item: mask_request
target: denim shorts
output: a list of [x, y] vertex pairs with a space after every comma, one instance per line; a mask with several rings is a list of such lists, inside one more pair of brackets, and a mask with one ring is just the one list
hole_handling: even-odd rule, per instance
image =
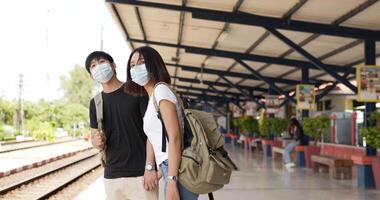
[[[181, 185], [179, 181], [178, 180], [177, 184], [179, 192], [180, 198], [182, 200], [197, 200], [199, 195], [189, 191], [184, 187]], [[166, 192], [167, 184], [168, 178], [167, 180], [168, 172], [168, 160], [166, 160], [159, 165], [160, 169], [163, 175], [164, 187], [164, 199], [166, 199]]]

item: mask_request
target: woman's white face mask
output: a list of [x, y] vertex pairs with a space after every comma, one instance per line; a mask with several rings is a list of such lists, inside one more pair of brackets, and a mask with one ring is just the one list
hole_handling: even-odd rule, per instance
[[147, 71], [145, 63], [143, 64], [137, 65], [129, 70], [131, 75], [132, 81], [141, 86], [145, 86], [149, 81], [150, 79], [148, 71]]
[[106, 83], [111, 80], [112, 76], [113, 76], [114, 72], [111, 66], [111, 64], [107, 63], [97, 64], [91, 71], [92, 76], [97, 82], [102, 83]]

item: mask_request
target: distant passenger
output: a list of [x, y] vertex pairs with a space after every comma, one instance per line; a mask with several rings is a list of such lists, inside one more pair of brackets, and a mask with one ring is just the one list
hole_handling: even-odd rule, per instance
[[292, 141], [285, 147], [284, 156], [284, 163], [286, 168], [291, 168], [295, 166], [295, 164], [296, 163], [292, 162], [290, 154], [292, 154], [291, 153], [297, 145], [308, 145], [308, 137], [305, 135], [302, 127], [297, 119], [293, 117], [294, 118], [291, 118], [290, 126], [289, 130], [292, 137]]

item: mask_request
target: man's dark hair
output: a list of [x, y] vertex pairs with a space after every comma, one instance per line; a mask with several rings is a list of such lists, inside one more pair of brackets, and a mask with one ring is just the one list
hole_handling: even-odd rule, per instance
[[108, 60], [111, 64], [115, 62], [114, 61], [113, 59], [109, 54], [102, 51], [95, 51], [93, 52], [87, 56], [85, 63], [86, 71], [87, 69], [88, 73], [90, 73], [90, 69], [91, 61], [96, 60], [104, 59]]
[[150, 82], [151, 80], [153, 84], [159, 83], [157, 82], [164, 82], [168, 84], [172, 83], [171, 82], [170, 76], [163, 60], [159, 53], [154, 49], [151, 47], [147, 46], [143, 46], [143, 47], [136, 48], [136, 49], [132, 51], [129, 58], [127, 68], [127, 78], [125, 90], [129, 93], [133, 95], [145, 95], [146, 93], [144, 87], [141, 86], [133, 82], [130, 73], [130, 69], [131, 69], [130, 65], [132, 56], [137, 52], [138, 52], [140, 57], [142, 56], [143, 57], [145, 62], [146, 68], [150, 77]]

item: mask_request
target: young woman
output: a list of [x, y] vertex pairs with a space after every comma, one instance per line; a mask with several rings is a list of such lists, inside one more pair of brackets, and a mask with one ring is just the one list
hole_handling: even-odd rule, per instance
[[306, 135], [304, 133], [303, 129], [301, 125], [297, 119], [293, 117], [290, 121], [290, 132], [292, 136], [293, 140], [292, 142], [288, 144], [285, 148], [284, 155], [284, 159], [285, 167], [290, 168], [294, 167], [296, 165], [291, 161], [291, 157], [290, 154], [297, 145], [308, 145], [308, 139]]
[[[128, 61], [127, 72], [127, 83], [126, 92], [136, 95], [141, 95], [146, 92], [149, 96], [149, 101], [143, 121], [144, 131], [148, 138], [147, 143], [147, 155], [153, 151], [155, 158], [147, 158], [147, 160], [154, 160], [160, 168], [160, 176], [162, 172], [164, 180], [164, 193], [165, 199], [175, 199], [190, 200], [197, 199], [198, 195], [186, 190], [178, 181], [178, 171], [180, 166], [181, 154], [181, 134], [183, 131], [183, 118], [180, 105], [175, 95], [166, 84], [161, 84], [155, 85], [160, 82], [164, 82], [170, 85], [170, 77], [162, 58], [156, 50], [150, 47], [146, 46], [135, 49], [132, 53]], [[166, 129], [168, 140], [166, 140], [166, 151], [162, 151], [162, 125], [155, 108], [153, 99], [155, 99], [160, 111], [162, 120]], [[155, 163], [146, 163], [150, 166], [155, 166]], [[151, 97], [154, 93], [154, 98]]]

